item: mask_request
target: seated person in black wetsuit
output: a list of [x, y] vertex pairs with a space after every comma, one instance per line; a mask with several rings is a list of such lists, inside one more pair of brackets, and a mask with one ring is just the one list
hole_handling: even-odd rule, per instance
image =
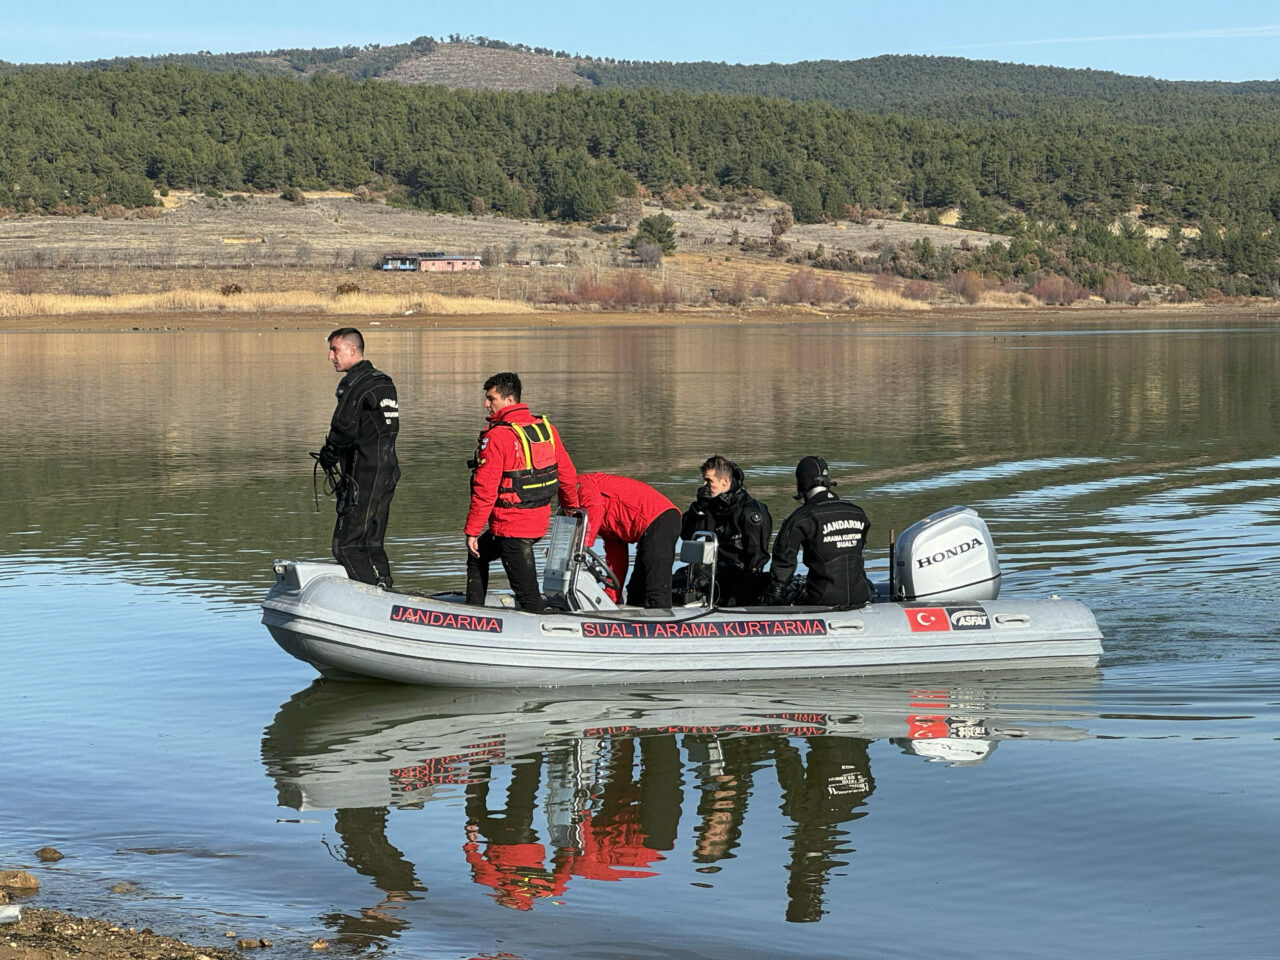
[[763, 599], [766, 604], [788, 603], [789, 587], [801, 549], [808, 572], [805, 588], [792, 602], [806, 605], [859, 606], [871, 601], [872, 589], [864, 571], [863, 552], [870, 526], [866, 513], [855, 504], [840, 499], [831, 489], [835, 484], [830, 478], [826, 461], [817, 456], [805, 456], [796, 467], [797, 499], [804, 502], [784, 522], [774, 543], [770, 581]]
[[717, 560], [715, 567], [716, 601], [719, 605], [744, 605], [758, 603], [768, 579], [762, 572], [769, 557], [768, 549], [773, 522], [767, 507], [749, 495], [744, 485], [744, 473], [737, 464], [717, 454], [702, 463], [701, 474], [704, 482], [698, 491], [697, 498], [684, 513], [682, 519], [681, 538], [688, 541], [696, 531], [715, 531], [718, 545]]

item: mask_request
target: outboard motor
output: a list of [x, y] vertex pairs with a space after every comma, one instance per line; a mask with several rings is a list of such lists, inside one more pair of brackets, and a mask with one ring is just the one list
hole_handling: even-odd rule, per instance
[[1000, 590], [1001, 573], [995, 548], [986, 524], [972, 508], [955, 506], [935, 513], [905, 530], [897, 540], [894, 558], [894, 599], [903, 601], [970, 602], [997, 599]]

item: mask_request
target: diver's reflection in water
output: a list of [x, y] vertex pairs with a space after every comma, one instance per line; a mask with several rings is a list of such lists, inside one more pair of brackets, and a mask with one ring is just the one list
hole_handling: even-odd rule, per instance
[[[737, 738], [691, 736], [686, 739], [690, 758], [701, 758], [696, 771], [701, 792], [698, 808], [699, 822], [695, 830], [694, 861], [708, 865], [730, 856], [740, 839], [756, 769], [772, 760], [783, 794], [782, 811], [793, 823], [788, 871], [786, 918], [791, 921], [817, 921], [823, 914], [823, 892], [831, 870], [848, 863], [835, 857], [847, 851], [840, 845], [848, 832], [836, 826], [866, 814], [856, 810], [874, 790], [865, 740], [845, 737], [806, 737], [804, 753], [787, 737], [772, 734]], [[709, 873], [719, 868], [704, 865], [698, 872]]]
[[[394, 938], [410, 913], [404, 906], [428, 892], [417, 875], [429, 852], [397, 849], [386, 837], [389, 808], [416, 808], [433, 799], [463, 796], [461, 822], [449, 827], [471, 879], [502, 907], [529, 912], [542, 900], [571, 896], [574, 886], [585, 882], [639, 880], [676, 869], [669, 861], [680, 842], [706, 883], [750, 845], [751, 830], [770, 830], [775, 819], [762, 809], [758, 828], [747, 825], [751, 801], [776, 804], [786, 818], [785, 918], [794, 922], [814, 922], [827, 911], [831, 878], [854, 854], [851, 823], [869, 813], [866, 803], [876, 786], [867, 754], [870, 742], [884, 740], [924, 759], [969, 765], [983, 762], [1000, 740], [1078, 740], [1089, 734], [1060, 721], [1082, 717], [1077, 707], [1096, 674], [1028, 687], [998, 679], [929, 685], [878, 683], [725, 691], [722, 686], [655, 691], [596, 689], [561, 700], [552, 692], [414, 690], [317, 683], [285, 704], [263, 737], [263, 757], [283, 804], [301, 810], [336, 809], [337, 858], [371, 880], [382, 894], [377, 903], [326, 920], [344, 940]], [[457, 806], [431, 804], [439, 819], [452, 818]]]
[[341, 848], [335, 853], [359, 874], [370, 878], [384, 896], [377, 904], [361, 909], [358, 915], [331, 913], [322, 918], [325, 925], [333, 930], [341, 943], [363, 943], [392, 937], [408, 922], [399, 915], [404, 903], [421, 899], [428, 889], [417, 879], [414, 866], [388, 839], [386, 832], [388, 808], [372, 808], [340, 808], [335, 811], [335, 830], [341, 840]]

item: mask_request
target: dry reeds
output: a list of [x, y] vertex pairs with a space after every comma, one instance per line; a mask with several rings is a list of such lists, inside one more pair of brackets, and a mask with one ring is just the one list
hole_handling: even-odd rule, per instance
[[1023, 309], [1043, 306], [1040, 302], [1029, 293], [1020, 291], [986, 290], [979, 295], [976, 305], [986, 308], [1001, 309]]
[[927, 311], [933, 308], [927, 301], [910, 299], [895, 290], [870, 285], [856, 287], [849, 300], [859, 306], [877, 310], [894, 311]]
[[102, 295], [24, 293], [0, 293], [0, 316], [50, 316], [99, 313], [166, 312], [225, 312], [308, 313], [342, 315], [384, 315], [428, 314], [435, 315], [513, 314], [537, 312], [535, 306], [526, 302], [480, 297], [453, 297], [427, 292], [399, 294], [345, 294], [337, 296], [311, 291], [298, 290], [260, 293], [238, 292], [233, 296], [205, 290], [176, 290], [157, 293]]

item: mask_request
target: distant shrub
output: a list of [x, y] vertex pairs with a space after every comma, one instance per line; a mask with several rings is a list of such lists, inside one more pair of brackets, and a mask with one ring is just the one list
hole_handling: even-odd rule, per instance
[[1089, 291], [1085, 288], [1065, 277], [1052, 273], [1047, 273], [1039, 278], [1027, 291], [1045, 304], [1053, 304], [1068, 305], [1089, 296]]
[[351, 281], [346, 281], [337, 285], [335, 292], [337, 296], [341, 296], [357, 294], [361, 292], [359, 285]]
[[1128, 277], [1122, 273], [1108, 273], [1101, 286], [1100, 293], [1104, 300], [1109, 303], [1129, 301], [1133, 293], [1132, 285]]
[[291, 185], [284, 188], [280, 196], [284, 200], [291, 202], [297, 205], [305, 205], [306, 199], [302, 190], [295, 186]]
[[746, 278], [739, 272], [734, 276], [729, 288], [718, 288], [713, 291], [713, 300], [735, 306], [745, 303], [748, 298], [748, 287]]
[[229, 297], [243, 293], [243, 289], [238, 283], [225, 283], [220, 289], [221, 296]]
[[40, 275], [36, 270], [24, 268], [13, 270], [12, 277], [12, 288], [14, 293], [27, 296], [40, 292], [43, 286]]
[[936, 286], [923, 280], [915, 279], [907, 282], [904, 286], [902, 291], [902, 295], [910, 299], [924, 302], [932, 299], [936, 291]]
[[981, 277], [972, 271], [964, 270], [953, 275], [947, 280], [946, 287], [948, 291], [958, 295], [971, 304], [977, 303], [984, 289], [985, 285]]
[[627, 272], [622, 274], [617, 283], [618, 297], [620, 302], [630, 304], [647, 305], [658, 301], [660, 295], [658, 289], [648, 280], [639, 274], [632, 272]]
[[660, 262], [662, 258], [662, 247], [656, 243], [645, 240], [641, 240], [635, 244], [635, 252], [640, 261], [646, 266], [654, 266]]
[[213, 199], [220, 199], [224, 196], [220, 191], [212, 187], [206, 187], [203, 192], [204, 196]]
[[780, 295], [780, 301], [788, 303], [813, 303], [818, 301], [818, 284], [815, 272], [807, 267], [795, 272], [786, 282]]
[[820, 303], [837, 303], [842, 301], [846, 296], [847, 291], [841, 283], [831, 277], [823, 277], [820, 283], [819, 294]]

